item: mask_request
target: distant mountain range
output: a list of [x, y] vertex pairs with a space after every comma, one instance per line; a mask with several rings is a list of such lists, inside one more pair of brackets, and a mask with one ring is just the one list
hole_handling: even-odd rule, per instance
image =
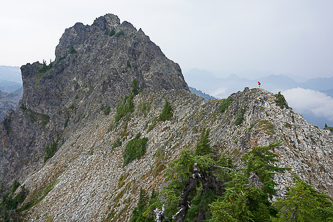
[[0, 66], [0, 80], [4, 80], [21, 84], [22, 86], [22, 80], [20, 67], [4, 66]]
[[23, 92], [23, 88], [22, 87], [14, 93], [9, 93], [0, 91], [0, 123], [4, 118], [5, 116], [7, 111], [10, 109], [16, 109], [22, 97]]
[[315, 78], [308, 80], [304, 82], [297, 82], [293, 79], [285, 75], [272, 75], [253, 80], [238, 77], [236, 74], [231, 74], [226, 78], [219, 78], [215, 76], [209, 71], [196, 69], [193, 69], [188, 72], [184, 74], [185, 79], [189, 86], [193, 87], [219, 99], [228, 97], [232, 93], [243, 90], [245, 87], [254, 88], [258, 86], [257, 82], [260, 81], [263, 88], [276, 93], [280, 91], [298, 87], [306, 89], [310, 89], [322, 92], [328, 95], [332, 95], [333, 89], [333, 77], [329, 78]]
[[0, 91], [10, 93], [17, 94], [17, 91], [20, 91], [22, 88], [22, 84], [14, 82], [4, 80], [0, 80]]
[[[231, 74], [226, 78], [218, 78], [210, 71], [195, 69], [193, 69], [184, 74], [185, 79], [189, 86], [219, 99], [226, 98], [231, 94], [238, 91], [242, 91], [245, 87], [254, 88], [258, 87], [258, 81], [261, 82], [261, 87], [269, 91], [276, 93], [280, 91], [284, 91], [295, 88], [311, 89], [325, 94], [328, 96], [333, 97], [333, 77], [329, 78], [315, 78], [300, 82], [295, 81], [295, 78], [284, 75], [271, 75], [253, 80], [239, 77], [235, 74]], [[331, 126], [333, 125], [333, 110], [325, 110], [332, 113], [332, 118], [316, 115], [310, 110], [298, 109], [297, 105], [293, 104], [288, 104], [294, 108], [296, 112], [301, 113], [308, 122], [323, 128], [325, 123]], [[318, 100], [326, 99], [321, 96]]]
[[195, 94], [199, 96], [204, 98], [206, 102], [212, 99], [213, 100], [215, 99], [216, 101], [217, 98], [211, 96], [205, 93], [200, 90], [198, 90], [192, 87], [189, 87], [190, 91]]

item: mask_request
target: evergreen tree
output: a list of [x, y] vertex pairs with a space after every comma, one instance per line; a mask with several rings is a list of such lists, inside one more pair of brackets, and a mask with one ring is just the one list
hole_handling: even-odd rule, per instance
[[128, 96], [126, 95], [120, 102], [117, 106], [116, 108], [117, 112], [115, 116], [115, 123], [118, 123], [120, 120], [122, 118], [129, 113], [134, 111], [134, 104], [133, 100], [134, 96], [135, 95], [131, 94]]
[[180, 157], [169, 164], [165, 174], [170, 183], [161, 191], [161, 195], [166, 196], [166, 206], [165, 215], [169, 218], [174, 217], [176, 221], [203, 221], [210, 218], [209, 204], [216, 200], [218, 196], [221, 196], [223, 192], [223, 183], [231, 178], [229, 175], [233, 167], [232, 162], [229, 156], [223, 155], [217, 162], [213, 158], [213, 152], [209, 144], [209, 130], [202, 129], [201, 137], [198, 141], [194, 152], [188, 149], [182, 151]]
[[276, 217], [277, 209], [273, 206], [269, 200], [277, 193], [274, 187], [276, 184], [273, 179], [275, 173], [281, 172], [282, 173], [289, 168], [280, 168], [274, 165], [276, 164], [278, 155], [270, 151], [275, 147], [281, 144], [278, 142], [262, 147], [254, 147], [249, 151], [243, 155], [242, 160], [246, 167], [234, 172], [232, 181], [225, 183], [227, 187], [223, 197], [210, 205], [212, 214], [214, 219], [210, 221], [216, 221], [217, 218], [229, 218], [225, 221], [270, 221], [272, 217]]
[[201, 137], [197, 143], [194, 154], [200, 156], [208, 155], [209, 154], [213, 153], [213, 151], [210, 146], [209, 134], [210, 130], [208, 129], [203, 128], [201, 135]]
[[20, 183], [16, 180], [15, 179], [10, 190], [10, 193], [13, 194], [20, 185]]
[[233, 99], [233, 98], [229, 96], [228, 98], [223, 100], [219, 107], [219, 108], [221, 112], [222, 113], [226, 111], [231, 103], [232, 103]]
[[[140, 188], [140, 193], [139, 200], [137, 205], [138, 206], [134, 208], [132, 216], [130, 222], [153, 222], [154, 220], [153, 209], [157, 207], [156, 206], [155, 203], [158, 202], [158, 192], [156, 192], [153, 188], [150, 198], [149, 197], [147, 192], [142, 188]], [[149, 203], [148, 202], [149, 199]]]
[[141, 186], [140, 191], [139, 199], [137, 207], [135, 207], [133, 211], [133, 215], [130, 221], [131, 222], [139, 222], [146, 221], [144, 215], [143, 217], [143, 213], [148, 203], [149, 197], [146, 191]]
[[172, 111], [173, 111], [171, 106], [166, 98], [165, 99], [165, 104], [162, 112], [159, 116], [159, 120], [164, 121], [171, 119], [173, 115]]
[[333, 199], [327, 195], [321, 193], [317, 191], [310, 185], [301, 180], [298, 176], [294, 175], [295, 186], [290, 187], [287, 192], [284, 199], [280, 199], [274, 202], [274, 206], [275, 206], [280, 210], [279, 214], [279, 218], [275, 219], [274, 222], [285, 221], [289, 221], [293, 222], [302, 221], [333, 221], [333, 206], [331, 200]]
[[115, 35], [115, 31], [114, 28], [110, 31], [109, 35], [111, 36]]
[[329, 130], [332, 132], [333, 132], [333, 127], [328, 126], [325, 122], [325, 127], [322, 129]]
[[[333, 221], [333, 205], [330, 197], [317, 191], [307, 184], [295, 176], [295, 186], [289, 188], [285, 199], [280, 199], [272, 203], [272, 199], [276, 194], [274, 176], [277, 173], [282, 173], [290, 168], [281, 168], [276, 166], [278, 155], [272, 152], [274, 148], [280, 145], [281, 141], [261, 147], [254, 147], [249, 151], [245, 153], [241, 159], [243, 167], [238, 169], [234, 166], [230, 157], [224, 154], [220, 157], [218, 161], [214, 160], [213, 152], [209, 144], [209, 130], [203, 129], [194, 151], [187, 149], [181, 152], [180, 157], [169, 164], [165, 174], [170, 183], [161, 191], [161, 195], [167, 199], [164, 202], [166, 206], [164, 214], [168, 219], [173, 218], [177, 222], [184, 221], [188, 222], [193, 221], [207, 221], [211, 222], [224, 221], [236, 222], [241, 221], [271, 221], [275, 222], [284, 221]], [[162, 203], [156, 198], [154, 202], [147, 205], [144, 216], [151, 215], [152, 209], [157, 208], [161, 209]]]
[[282, 95], [280, 91], [279, 90], [278, 94], [275, 94], [276, 99], [275, 100], [276, 104], [282, 108], [283, 110], [283, 108], [287, 108], [288, 109], [289, 107], [287, 101], [286, 101], [284, 96]]
[[72, 44], [70, 47], [69, 53], [72, 54], [77, 53], [77, 52], [74, 48]]

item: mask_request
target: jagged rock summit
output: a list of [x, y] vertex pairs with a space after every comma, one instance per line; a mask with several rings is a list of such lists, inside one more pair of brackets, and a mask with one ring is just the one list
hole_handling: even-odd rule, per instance
[[[129, 22], [120, 23], [117, 16], [109, 14], [99, 18], [89, 27], [79, 23], [65, 31], [56, 50], [56, 60], [50, 65], [35, 63], [21, 66], [24, 90], [22, 103], [18, 109], [8, 111], [0, 129], [1, 136], [0, 159], [0, 180], [9, 187], [15, 178], [22, 184], [15, 195], [24, 187], [28, 192], [24, 202], [18, 205], [19, 215], [24, 221], [129, 221], [139, 198], [140, 188], [160, 190], [167, 184], [163, 175], [169, 162], [178, 158], [182, 150], [194, 148], [203, 128], [210, 128], [211, 149], [217, 154], [225, 152], [233, 156], [237, 162], [244, 153], [255, 146], [264, 146], [282, 139], [283, 144], [274, 150], [281, 155], [279, 166], [293, 168], [284, 174], [277, 174], [275, 179], [279, 185], [277, 189], [280, 196], [292, 182], [292, 171], [302, 179], [328, 194], [333, 195], [332, 182], [332, 157], [333, 135], [327, 130], [323, 130], [307, 123], [300, 114], [294, 113], [291, 108], [282, 108], [275, 103], [275, 95], [262, 89], [250, 89], [246, 87], [243, 92], [238, 92], [231, 95], [232, 101], [225, 111], [221, 112], [219, 107], [224, 100], [211, 100], [205, 103], [204, 99], [190, 93], [181, 73], [179, 66], [165, 57], [161, 51], [141, 30], [137, 31]], [[124, 166], [124, 151], [128, 142], [140, 135], [148, 139], [144, 155]], [[125, 95], [131, 94], [133, 79], [137, 80], [142, 92], [133, 97], [133, 111], [128, 113], [115, 124], [117, 113], [116, 107]], [[159, 121], [158, 117], [162, 112], [166, 99], [172, 105], [173, 116], [170, 120]], [[53, 156], [48, 156], [48, 150], [55, 148]], [[104, 112], [106, 107], [110, 107], [110, 113]], [[113, 145], [119, 139], [122, 144]]]
[[[21, 68], [24, 87], [23, 103], [29, 108], [40, 113], [51, 115], [62, 106], [70, 105], [71, 100], [75, 95], [83, 92], [89, 94], [89, 98], [93, 98], [93, 102], [102, 106], [107, 104], [113, 107], [118, 103], [120, 97], [130, 93], [132, 80], [137, 79], [143, 90], [147, 90], [151, 92], [155, 92], [165, 89], [183, 89], [188, 90], [188, 88], [181, 71], [179, 65], [166, 58], [158, 46], [157, 47], [141, 29], [137, 31], [134, 26], [126, 21], [120, 24], [119, 17], [108, 13], [107, 15], [97, 18], [91, 26], [78, 23], [72, 27], [67, 29], [61, 38], [56, 50], [56, 60], [53, 68], [47, 73], [38, 74], [37, 70], [40, 69], [41, 64], [37, 63], [25, 65]], [[84, 95], [85, 101], [88, 96]]]
[[70, 129], [76, 129], [82, 123], [82, 119], [92, 119], [101, 111], [107, 107], [115, 108], [121, 98], [131, 92], [131, 84], [135, 78], [138, 82], [141, 91], [156, 92], [163, 90], [189, 90], [178, 64], [166, 58], [158, 46], [151, 42], [141, 29], [137, 31], [135, 27], [127, 22], [120, 23], [119, 19], [116, 15], [108, 14], [96, 19], [91, 26], [78, 23], [65, 31], [56, 49], [56, 60], [50, 64], [36, 62], [32, 64], [28, 64], [21, 67], [24, 91], [20, 109], [8, 112], [1, 131], [2, 140], [2, 151], [0, 155], [0, 180], [7, 182], [17, 179], [22, 180], [36, 168], [30, 166], [40, 167], [46, 146], [58, 138], [66, 140], [67, 134], [63, 134], [66, 125]]

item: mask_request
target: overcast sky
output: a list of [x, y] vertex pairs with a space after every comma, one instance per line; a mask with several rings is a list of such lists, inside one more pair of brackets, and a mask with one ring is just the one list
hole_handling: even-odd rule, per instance
[[142, 28], [145, 33], [160, 47], [167, 57], [178, 63], [185, 72], [193, 68], [203, 69], [227, 74], [252, 72], [278, 74], [291, 74], [308, 78], [333, 76], [333, 1], [329, 0], [277, 0], [273, 1], [261, 0], [242, 1], [234, 0], [101, 0], [88, 1], [60, 0], [55, 1], [39, 0], [15, 0], [0, 4], [0, 65], [19, 66], [37, 61], [54, 59], [54, 51], [64, 30], [78, 22], [91, 25], [95, 18], [110, 13], [117, 14], [122, 23], [125, 20], [133, 24], [137, 29]]

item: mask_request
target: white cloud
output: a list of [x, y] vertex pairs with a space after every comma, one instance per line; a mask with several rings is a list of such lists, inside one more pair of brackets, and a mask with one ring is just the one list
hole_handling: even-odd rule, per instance
[[300, 113], [309, 111], [313, 113], [318, 117], [324, 117], [333, 122], [333, 98], [323, 93], [314, 90], [299, 88], [288, 89], [282, 92], [285, 97], [287, 101], [289, 106], [293, 108], [296, 112], [300, 112]]
[[228, 88], [224, 87], [220, 87], [222, 88], [219, 88], [211, 92], [208, 92], [209, 94], [217, 98], [221, 98], [220, 99], [225, 97], [227, 95], [225, 95]]

